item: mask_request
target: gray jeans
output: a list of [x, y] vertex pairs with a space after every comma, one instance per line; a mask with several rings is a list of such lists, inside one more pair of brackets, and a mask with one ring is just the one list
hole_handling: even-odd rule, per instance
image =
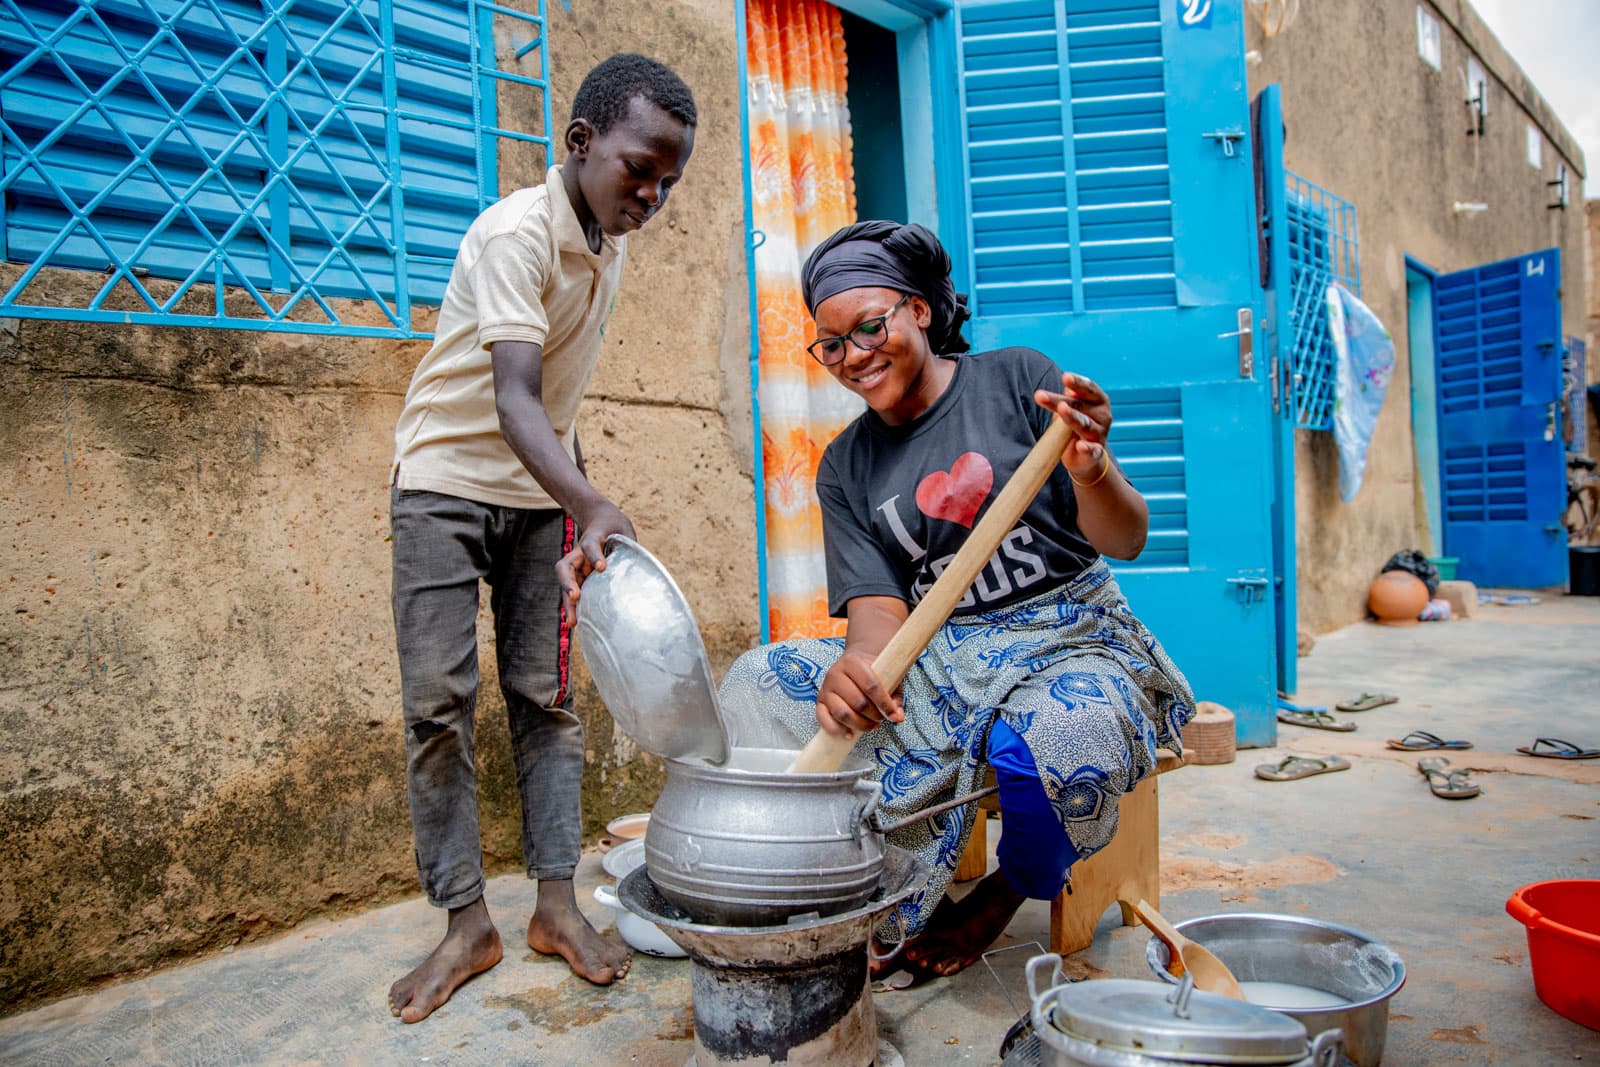
[[479, 677], [476, 633], [480, 579], [489, 585], [500, 683], [506, 703], [523, 820], [523, 853], [530, 878], [570, 879], [580, 857], [580, 789], [584, 758], [583, 732], [568, 691], [569, 638], [560, 625], [560, 594], [553, 567], [572, 542], [571, 524], [563, 511], [505, 508], [432, 492], [391, 489], [393, 605], [402, 684], [409, 800], [420, 881], [431, 903], [450, 909], [473, 903], [484, 890], [473, 731]]

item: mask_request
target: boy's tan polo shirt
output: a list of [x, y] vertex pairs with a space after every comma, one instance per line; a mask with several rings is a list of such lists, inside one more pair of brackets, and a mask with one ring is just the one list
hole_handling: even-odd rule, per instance
[[559, 167], [551, 167], [545, 185], [516, 191], [481, 213], [465, 234], [443, 297], [432, 346], [414, 372], [397, 426], [394, 483], [402, 490], [427, 490], [491, 504], [522, 508], [559, 508], [518, 459], [500, 433], [489, 346], [504, 339], [542, 345], [542, 400], [550, 421], [570, 456], [575, 454], [575, 415], [600, 351], [603, 333], [622, 274], [626, 238], [604, 235], [600, 253], [591, 252], [562, 183]]

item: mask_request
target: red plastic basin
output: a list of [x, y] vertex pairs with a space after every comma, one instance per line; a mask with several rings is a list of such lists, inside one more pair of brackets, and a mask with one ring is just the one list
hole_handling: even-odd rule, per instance
[[1600, 879], [1565, 879], [1534, 883], [1518, 889], [1505, 904], [1508, 913], [1527, 928], [1531, 968], [1537, 995], [1548, 1006], [1566, 1018], [1590, 1028], [1600, 1030]]

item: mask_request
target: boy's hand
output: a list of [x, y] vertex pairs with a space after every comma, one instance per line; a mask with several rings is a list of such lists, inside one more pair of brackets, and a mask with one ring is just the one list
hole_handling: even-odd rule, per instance
[[616, 506], [602, 499], [584, 516], [574, 516], [580, 531], [579, 539], [574, 548], [559, 560], [555, 567], [557, 578], [563, 592], [563, 618], [569, 626], [575, 624], [581, 585], [592, 572], [605, 570], [604, 544], [612, 535], [620, 534], [631, 539], [636, 537], [632, 524]]
[[1039, 405], [1054, 413], [1073, 429], [1075, 436], [1064, 452], [1062, 460], [1071, 475], [1081, 481], [1089, 481], [1101, 472], [1106, 439], [1112, 424], [1111, 406], [1107, 394], [1088, 377], [1065, 371], [1062, 375], [1062, 392], [1058, 393], [1041, 389], [1036, 391], [1034, 398]]
[[898, 693], [892, 694], [886, 690], [872, 668], [872, 659], [863, 652], [847, 650], [826, 674], [818, 693], [816, 714], [820, 727], [829, 734], [853, 739], [861, 733], [875, 728], [884, 721], [904, 722], [904, 708]]

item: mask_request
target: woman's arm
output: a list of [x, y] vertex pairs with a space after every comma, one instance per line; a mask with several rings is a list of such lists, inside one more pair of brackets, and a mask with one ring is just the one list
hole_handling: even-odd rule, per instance
[[1142, 551], [1148, 535], [1149, 513], [1145, 500], [1123, 476], [1110, 454], [1105, 441], [1113, 420], [1108, 395], [1089, 378], [1066, 371], [1062, 376], [1062, 393], [1040, 390], [1035, 392], [1035, 400], [1078, 431], [1061, 458], [1073, 482], [1078, 511], [1077, 522], [1085, 538], [1104, 556], [1131, 561]]
[[853, 739], [861, 733], [875, 728], [884, 720], [899, 722], [904, 720], [904, 710], [898, 692], [888, 692], [872, 669], [873, 662], [910, 613], [906, 601], [890, 596], [858, 596], [846, 604], [847, 626], [845, 651], [825, 676], [818, 693], [816, 714], [820, 727], [829, 734]]

